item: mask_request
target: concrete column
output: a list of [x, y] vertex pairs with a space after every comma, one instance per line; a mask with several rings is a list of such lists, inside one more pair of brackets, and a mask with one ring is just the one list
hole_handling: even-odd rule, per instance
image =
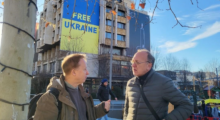
[[[18, 29], [5, 24], [2, 24], [2, 36], [0, 52], [0, 62], [8, 66], [22, 70], [30, 74], [32, 73], [33, 60], [34, 54], [34, 42], [32, 38], [25, 33], [21, 31], [18, 34]], [[0, 75], [0, 92], [1, 90], [0, 98], [10, 102], [16, 103], [20, 104], [29, 103], [30, 94], [31, 80], [32, 78], [23, 73], [19, 71], [13, 70], [9, 68], [5, 68]], [[31, 3], [29, 7], [28, 5], [30, 1], [26, 0], [4, 0], [4, 12], [3, 21], [4, 21], [13, 25], [28, 32], [30, 35], [34, 36], [35, 32], [36, 18], [36, 10], [35, 6]], [[22, 107], [17, 105], [9, 104], [0, 101], [0, 120], [27, 120], [28, 109], [28, 105], [24, 105], [24, 111], [22, 111]], [[4, 69], [0, 64], [0, 70]], [[36, 1], [38, 0], [32, 0], [37, 4]]]
[[106, 27], [106, 7], [102, 7], [105, 6], [106, 6], [106, 2], [104, 0], [100, 0], [100, 5], [101, 3], [100, 8], [100, 21], [99, 25], [100, 23], [99, 27], [99, 54], [101, 54], [103, 52], [101, 48], [101, 47], [100, 43], [101, 44], [105, 43], [105, 33], [106, 29], [105, 31]]
[[[126, 41], [125, 39], [126, 43], [126, 47], [129, 48], [130, 44], [130, 43], [129, 39], [130, 41], [129, 36], [129, 29], [130, 31], [129, 21], [130, 20], [126, 19], [127, 20], [126, 25], [126, 36], [125, 37]], [[131, 14], [130, 13], [130, 11], [127, 7], [127, 15]]]
[[115, 9], [117, 14], [115, 15], [115, 19], [114, 26], [115, 27], [114, 30], [115, 28], [114, 37], [115, 42], [114, 43], [116, 47], [117, 45], [117, 27], [118, 13], [118, 5], [116, 3], [115, 8], [117, 9]]

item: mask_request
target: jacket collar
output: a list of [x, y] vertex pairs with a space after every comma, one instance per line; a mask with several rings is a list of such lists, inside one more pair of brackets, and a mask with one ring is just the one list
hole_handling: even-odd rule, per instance
[[[63, 103], [68, 105], [74, 108], [75, 110], [76, 108], [76, 107], [73, 103], [70, 97], [70, 95], [67, 90], [66, 87], [65, 80], [64, 82], [65, 78], [62, 74], [60, 77], [61, 78], [54, 77], [50, 80], [50, 84], [48, 85], [47, 90], [51, 88], [52, 87], [58, 89], [60, 92], [58, 99]], [[90, 97], [90, 95], [84, 91], [84, 89], [82, 85], [79, 85], [78, 87], [80, 91], [81, 96], [85, 99], [89, 97]]]
[[[144, 81], [144, 85], [143, 83], [144, 86], [148, 81], [149, 83], [150, 79], [153, 75], [155, 71], [152, 69], [151, 69], [148, 74]], [[137, 77], [133, 77], [132, 79], [134, 79], [130, 82], [133, 84], [140, 84], [139, 79], [138, 81]]]

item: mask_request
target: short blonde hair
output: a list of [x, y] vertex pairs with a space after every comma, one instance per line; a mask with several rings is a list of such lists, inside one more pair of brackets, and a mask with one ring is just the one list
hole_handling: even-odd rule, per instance
[[61, 66], [62, 70], [64, 75], [66, 75], [70, 73], [72, 69], [77, 68], [79, 67], [79, 63], [80, 59], [82, 59], [86, 60], [86, 55], [84, 54], [73, 54], [66, 56], [63, 60]]

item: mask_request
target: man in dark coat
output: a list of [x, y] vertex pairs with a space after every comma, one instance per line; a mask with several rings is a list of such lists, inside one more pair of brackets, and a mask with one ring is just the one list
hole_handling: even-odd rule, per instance
[[[126, 93], [124, 108], [124, 113], [123, 120], [156, 120], [155, 116], [157, 114], [160, 120], [186, 120], [191, 114], [193, 110], [193, 107], [188, 98], [180, 91], [176, 88], [171, 79], [163, 75], [156, 72], [152, 69], [155, 60], [154, 58], [148, 50], [142, 49], [143, 50], [138, 50], [138, 51], [134, 56], [131, 61], [133, 74], [136, 77], [134, 77], [127, 82]], [[156, 113], [153, 115], [151, 111], [152, 109], [146, 105], [141, 93], [141, 89], [148, 100], [150, 104]], [[168, 114], [168, 106], [169, 102], [176, 106], [174, 110]]]
[[[109, 86], [108, 85], [108, 80], [106, 79], [102, 79], [101, 84], [98, 90], [97, 96], [98, 98], [101, 102], [104, 101], [108, 101], [109, 99], [109, 94], [115, 98], [116, 101], [117, 99], [117, 98], [112, 92]], [[104, 116], [105, 120], [108, 120], [108, 118], [107, 114]], [[99, 118], [99, 120], [100, 120], [103, 118]]]

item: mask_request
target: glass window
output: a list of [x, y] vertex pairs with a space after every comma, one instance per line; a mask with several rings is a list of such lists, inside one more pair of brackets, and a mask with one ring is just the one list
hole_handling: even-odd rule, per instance
[[116, 48], [113, 48], [112, 52], [114, 56], [115, 55], [121, 55], [121, 50]]
[[123, 61], [121, 61], [121, 65], [130, 65], [129, 62]]
[[107, 7], [106, 9], [106, 13], [110, 13], [111, 9], [112, 8]]
[[55, 62], [51, 62], [50, 65], [50, 73], [54, 73], [55, 66]]
[[117, 40], [121, 41], [125, 41], [125, 36], [123, 35], [117, 35]]
[[121, 75], [123, 76], [127, 76], [129, 74], [130, 66], [121, 66]]
[[116, 60], [112, 60], [112, 64], [120, 65], [120, 61]]
[[41, 66], [38, 66], [38, 69], [37, 70], [39, 74], [41, 71], [40, 72]]
[[61, 66], [62, 60], [59, 60], [58, 63], [58, 68], [57, 72], [62, 72], [62, 70]]
[[46, 64], [44, 65], [43, 66], [43, 72], [47, 72], [47, 64]]
[[111, 26], [112, 21], [110, 20], [106, 20], [106, 25]]
[[[122, 51], [122, 50], [117, 48], [113, 48], [112, 53], [114, 55], [121, 55]], [[104, 47], [103, 49], [103, 53], [106, 54], [110, 54], [110, 48], [108, 47]]]
[[112, 66], [112, 70], [113, 76], [120, 76], [121, 72], [121, 70], [120, 65], [114, 64]]
[[125, 17], [125, 12], [123, 11], [118, 11], [118, 16]]
[[117, 27], [121, 29], [125, 29], [125, 24], [123, 23], [118, 22], [117, 25]]
[[106, 33], [106, 38], [112, 39], [111, 38], [111, 33], [107, 32]]
[[116, 0], [120, 3], [123, 1], [121, 0]]

